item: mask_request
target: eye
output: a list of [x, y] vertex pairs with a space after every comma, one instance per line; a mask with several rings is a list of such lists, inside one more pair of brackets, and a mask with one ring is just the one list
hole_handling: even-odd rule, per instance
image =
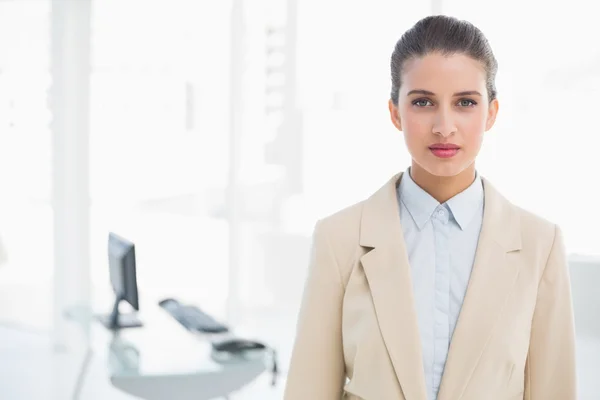
[[413, 100], [412, 104], [418, 107], [425, 107], [433, 105], [428, 99], [418, 99], [414, 101]]
[[458, 104], [461, 107], [471, 107], [476, 105], [478, 103], [474, 101], [469, 99], [463, 99], [459, 101]]

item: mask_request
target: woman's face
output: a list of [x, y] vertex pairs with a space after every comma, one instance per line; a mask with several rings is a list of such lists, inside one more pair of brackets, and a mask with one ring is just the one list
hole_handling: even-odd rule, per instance
[[455, 176], [468, 169], [474, 168], [474, 161], [481, 147], [484, 132], [490, 129], [494, 124], [498, 109], [498, 100], [489, 101], [486, 88], [486, 73], [481, 63], [463, 54], [447, 56], [435, 53], [409, 60], [405, 63], [402, 73], [402, 83], [397, 107], [390, 99], [389, 107], [392, 121], [399, 130], [404, 132], [405, 142], [413, 160], [413, 168], [421, 169], [434, 176], [443, 177]]

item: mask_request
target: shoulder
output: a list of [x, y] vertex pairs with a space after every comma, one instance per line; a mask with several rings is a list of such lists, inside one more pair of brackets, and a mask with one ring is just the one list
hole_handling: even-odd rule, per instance
[[539, 260], [539, 265], [546, 265], [552, 253], [559, 252], [562, 256], [566, 253], [562, 231], [559, 225], [533, 212], [520, 207], [515, 206], [520, 216], [521, 224], [521, 231], [523, 247], [523, 251]]
[[339, 269], [339, 273], [344, 286], [346, 286], [354, 267], [359, 259], [364, 253], [364, 249], [360, 244], [360, 235], [363, 210], [367, 200], [363, 200], [324, 217], [318, 220], [316, 224], [313, 240], [313, 248], [327, 247], [334, 258]]
[[514, 231], [520, 235], [522, 250], [529, 254], [537, 256], [536, 258], [543, 259], [549, 254], [558, 237], [562, 241], [561, 231], [559, 227], [555, 222], [548, 219], [533, 211], [515, 204], [503, 196], [498, 193], [498, 196], [503, 204], [502, 208], [506, 212], [503, 216], [507, 224], [511, 221], [518, 221], [518, 231]]
[[483, 178], [485, 197], [484, 205], [484, 222], [482, 228], [482, 235], [484, 230], [491, 233], [497, 242], [509, 252], [518, 250], [525, 261], [543, 269], [553, 248], [564, 248], [560, 229], [556, 223], [530, 210], [515, 204], [502, 195], [488, 180]]
[[360, 225], [362, 216], [362, 212], [365, 201], [361, 201], [324, 217], [317, 221], [315, 230], [317, 238], [327, 239], [334, 251], [338, 254], [345, 252], [349, 249], [358, 246], [359, 241]]
[[358, 243], [360, 234], [361, 224], [368, 213], [364, 212], [366, 208], [389, 211], [397, 207], [396, 187], [403, 173], [398, 173], [387, 180], [384, 185], [374, 192], [367, 198], [361, 201], [341, 209], [319, 220], [318, 224], [324, 230], [339, 237], [344, 242], [350, 241]]
[[521, 223], [521, 230], [524, 237], [536, 238], [544, 240], [544, 241], [553, 240], [555, 233], [558, 228], [556, 223], [539, 215], [532, 211], [528, 210], [514, 204], [514, 206], [519, 216]]
[[396, 186], [403, 174], [399, 173], [388, 179], [386, 183], [367, 198], [337, 211], [320, 219], [317, 223], [315, 231], [314, 245], [318, 246], [325, 242], [332, 252], [339, 266], [342, 277], [347, 280], [358, 260], [366, 251], [366, 247], [362, 247], [365, 232], [381, 229], [381, 221], [390, 221], [389, 217], [397, 210]]
[[499, 222], [509, 223], [515, 219], [520, 222], [521, 234], [525, 237], [552, 238], [556, 229], [556, 224], [532, 210], [527, 209], [513, 202], [496, 188], [488, 179], [482, 177], [485, 190], [485, 197], [486, 208], [489, 200], [492, 204], [493, 212], [499, 214], [500, 218], [504, 220]]

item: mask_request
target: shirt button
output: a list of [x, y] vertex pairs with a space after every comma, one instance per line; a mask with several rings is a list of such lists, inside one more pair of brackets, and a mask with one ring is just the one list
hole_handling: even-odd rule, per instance
[[439, 216], [442, 217], [446, 214], [445, 213], [444, 210], [439, 210], [438, 213]]

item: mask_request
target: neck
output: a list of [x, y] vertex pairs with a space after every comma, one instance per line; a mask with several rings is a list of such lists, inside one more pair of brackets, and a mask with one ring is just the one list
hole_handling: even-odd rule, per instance
[[455, 176], [435, 176], [428, 172], [413, 161], [410, 171], [411, 177], [416, 184], [437, 200], [441, 205], [453, 197], [467, 189], [473, 182], [476, 175], [475, 165], [473, 164]]

